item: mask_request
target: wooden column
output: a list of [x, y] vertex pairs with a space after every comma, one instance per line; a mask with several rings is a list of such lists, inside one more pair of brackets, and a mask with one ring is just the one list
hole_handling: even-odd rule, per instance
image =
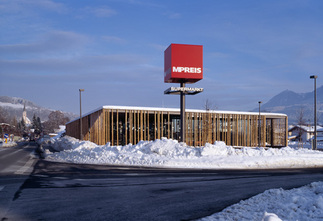
[[149, 120], [150, 114], [148, 110], [147, 115], [147, 126], [148, 124], [147, 129], [147, 139], [149, 142], [150, 138], [150, 124]]
[[136, 112], [134, 109], [133, 114], [133, 129], [134, 127], [133, 132], [133, 137], [134, 143], [132, 144], [136, 144], [137, 138], [137, 127], [136, 129], [137, 125], [137, 121]]
[[111, 125], [111, 144], [112, 146], [115, 145], [114, 142], [114, 115], [113, 117], [114, 113], [114, 111], [115, 110], [111, 109], [111, 123], [110, 121]]
[[118, 147], [119, 143], [119, 112], [120, 111], [116, 110], [116, 144]]
[[169, 140], [171, 136], [170, 135], [171, 131], [170, 133], [170, 124], [171, 126], [170, 117], [170, 112], [168, 112], [167, 117], [168, 115], [168, 119], [167, 123], [168, 121], [167, 126], [167, 137]]
[[143, 115], [143, 111], [140, 111], [140, 140], [144, 140], [143, 134], [144, 132], [144, 128]]
[[156, 110], [154, 113], [154, 140], [158, 139], [157, 138], [157, 123], [156, 114]]

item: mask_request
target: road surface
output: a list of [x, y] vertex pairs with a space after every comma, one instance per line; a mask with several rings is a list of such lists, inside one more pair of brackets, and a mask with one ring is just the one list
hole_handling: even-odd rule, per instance
[[38, 159], [32, 154], [35, 148], [36, 143], [21, 143], [19, 146], [13, 147], [0, 148], [0, 219], [2, 220], [10, 206], [13, 198], [15, 194], [21, 186], [29, 176], [33, 169], [33, 166]]
[[323, 169], [289, 170], [236, 171], [230, 170], [194, 170], [160, 169], [133, 167], [132, 168], [124, 167], [92, 165], [82, 165], [50, 162], [39, 160], [30, 176], [14, 195], [10, 208], [2, 220], [118, 220], [122, 221], [129, 220], [192, 220], [210, 215], [223, 209], [228, 206], [272, 188], [283, 188], [288, 189], [305, 185], [315, 181], [323, 181]]

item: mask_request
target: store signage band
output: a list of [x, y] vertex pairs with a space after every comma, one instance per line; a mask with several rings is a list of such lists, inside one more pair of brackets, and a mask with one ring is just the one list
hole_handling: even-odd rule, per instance
[[172, 87], [168, 88], [165, 92], [164, 90], [164, 94], [177, 94], [181, 92], [182, 92], [189, 95], [193, 95], [198, 93], [203, 92], [204, 89], [202, 88], [183, 87]]
[[203, 90], [203, 88], [199, 88], [183, 87], [170, 87], [171, 92], [172, 91], [176, 91], [189, 92], [202, 92]]

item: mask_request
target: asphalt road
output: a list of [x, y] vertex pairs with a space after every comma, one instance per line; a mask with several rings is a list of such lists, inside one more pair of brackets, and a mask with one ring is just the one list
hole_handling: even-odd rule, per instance
[[0, 148], [0, 219], [3, 220], [3, 218], [9, 209], [15, 194], [26, 180], [29, 176], [33, 169], [34, 164], [38, 159], [33, 156], [32, 152], [34, 151], [36, 144], [34, 143], [20, 143], [19, 146], [14, 147]]
[[39, 160], [35, 166], [34, 171], [14, 195], [8, 211], [2, 220], [125, 220], [192, 220], [207, 216], [220, 211], [228, 206], [272, 188], [283, 188], [288, 189], [305, 185], [315, 181], [323, 181], [323, 169], [289, 170], [236, 171], [230, 170], [195, 170], [159, 169], [134, 167], [130, 168], [124, 167], [56, 163]]

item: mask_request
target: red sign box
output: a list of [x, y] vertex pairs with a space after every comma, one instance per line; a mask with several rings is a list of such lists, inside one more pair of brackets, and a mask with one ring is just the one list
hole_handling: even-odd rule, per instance
[[171, 44], [164, 52], [164, 83], [194, 83], [202, 79], [203, 79], [203, 45], [175, 44]]

